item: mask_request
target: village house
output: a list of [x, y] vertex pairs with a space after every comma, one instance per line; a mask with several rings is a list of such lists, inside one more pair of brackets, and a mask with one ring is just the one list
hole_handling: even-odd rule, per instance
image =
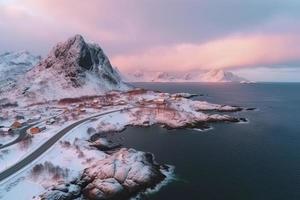
[[82, 113], [86, 113], [86, 110], [84, 109], [80, 109], [79, 112]]
[[0, 134], [7, 135], [11, 133], [12, 131], [12, 129], [8, 127], [1, 127], [0, 130]]
[[26, 118], [24, 116], [20, 115], [16, 115], [15, 118], [17, 120], [24, 120]]
[[56, 122], [55, 118], [50, 118], [52, 119], [48, 119], [46, 122], [47, 125], [51, 125], [55, 123]]
[[9, 127], [12, 129], [17, 129], [23, 127], [26, 123], [23, 121], [16, 121]]
[[100, 102], [97, 100], [93, 100], [94, 105], [95, 104], [98, 104]]
[[99, 105], [94, 108], [98, 109], [102, 109], [104, 107], [101, 105]]
[[76, 107], [79, 108], [84, 108], [85, 107], [85, 103], [81, 103]]
[[126, 105], [127, 104], [126, 101], [122, 100], [120, 100], [114, 103], [117, 105]]
[[39, 121], [41, 118], [41, 116], [40, 115], [36, 115], [27, 120], [27, 123], [31, 123]]
[[43, 131], [44, 130], [46, 130], [46, 127], [33, 127], [29, 129], [29, 133], [33, 135], [36, 134], [37, 134]]

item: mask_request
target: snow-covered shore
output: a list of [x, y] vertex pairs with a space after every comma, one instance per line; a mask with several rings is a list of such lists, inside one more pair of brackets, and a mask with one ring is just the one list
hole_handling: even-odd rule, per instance
[[[101, 112], [112, 110], [117, 111], [105, 115], [93, 118], [77, 126], [71, 130], [58, 142], [23, 171], [7, 181], [0, 184], [0, 199], [27, 199], [31, 198], [36, 199], [74, 199], [78, 198], [99, 199], [127, 199], [157, 185], [168, 178], [167, 174], [172, 171], [168, 165], [156, 163], [153, 155], [126, 147], [122, 147], [118, 144], [113, 144], [100, 134], [123, 131], [127, 126], [149, 126], [158, 124], [166, 128], [194, 128], [202, 130], [208, 128], [217, 122], [239, 122], [245, 120], [231, 116], [229, 112], [237, 112], [243, 110], [243, 108], [233, 106], [213, 104], [203, 101], [188, 99], [189, 94], [171, 94], [138, 89], [125, 92], [110, 92], [105, 95], [52, 101], [51, 105], [40, 103], [36, 103], [26, 109], [19, 107], [5, 108], [1, 111], [6, 113], [7, 121], [12, 121], [16, 115], [25, 115], [30, 118], [37, 113], [28, 111], [33, 107], [46, 113], [42, 114], [40, 121], [50, 117], [48, 113], [60, 113], [53, 125], [46, 125], [47, 130], [32, 137], [33, 142], [39, 138], [49, 139], [67, 125]], [[15, 153], [7, 154], [2, 158], [1, 163], [10, 160], [20, 160], [17, 155], [17, 146], [11, 146]], [[25, 186], [28, 188], [26, 198], [15, 193]], [[38, 143], [29, 144], [28, 149], [34, 149]]]

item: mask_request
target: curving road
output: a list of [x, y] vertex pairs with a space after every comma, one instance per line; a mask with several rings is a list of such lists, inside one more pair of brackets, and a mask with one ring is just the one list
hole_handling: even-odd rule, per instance
[[[45, 152], [67, 133], [74, 128], [79, 125], [93, 118], [120, 111], [124, 109], [123, 107], [122, 109], [115, 110], [102, 113], [83, 119], [72, 124], [65, 128], [60, 131], [46, 142], [33, 152], [26, 157], [21, 160], [7, 169], [0, 173], [0, 182], [4, 180], [10, 176], [14, 174], [20, 170], [25, 167], [36, 159], [42, 154]], [[131, 108], [125, 108], [126, 109], [133, 109]]]
[[38, 123], [31, 124], [19, 130], [19, 136], [14, 140], [5, 144], [1, 145], [0, 148], [1, 149], [8, 147], [17, 143], [21, 141], [26, 138], [27, 134], [27, 130], [36, 125], [41, 122], [36, 122]]
[[23, 129], [18, 130], [19, 132], [19, 136], [14, 140], [5, 144], [0, 145], [0, 150], [7, 147], [11, 146], [25, 139], [28, 135], [27, 130], [28, 130], [32, 127], [37, 125], [43, 122], [48, 120], [48, 119], [57, 117], [61, 115], [62, 114], [59, 114], [55, 116], [52, 116], [41, 121], [40, 121], [33, 123], [30, 124], [25, 127], [21, 128]]

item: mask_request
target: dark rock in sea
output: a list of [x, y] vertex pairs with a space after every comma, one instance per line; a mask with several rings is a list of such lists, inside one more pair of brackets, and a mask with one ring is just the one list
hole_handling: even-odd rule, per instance
[[242, 122], [247, 122], [249, 121], [245, 118], [239, 118], [239, 121]]

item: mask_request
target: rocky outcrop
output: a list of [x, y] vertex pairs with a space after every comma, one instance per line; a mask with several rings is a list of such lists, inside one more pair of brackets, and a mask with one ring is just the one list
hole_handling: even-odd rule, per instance
[[85, 169], [80, 178], [69, 183], [62, 184], [52, 187], [45, 193], [41, 195], [41, 199], [48, 200], [72, 200], [80, 197], [91, 200], [114, 200], [118, 199], [119, 200], [126, 199], [155, 186], [167, 177], [162, 172], [168, 170], [168, 167], [156, 164], [152, 154], [138, 151], [131, 149], [122, 148], [108, 157], [93, 164], [92, 166]]
[[101, 151], [108, 151], [119, 147], [122, 145], [113, 142], [104, 138], [98, 138], [98, 139], [90, 143], [90, 146], [93, 147], [94, 147]]

